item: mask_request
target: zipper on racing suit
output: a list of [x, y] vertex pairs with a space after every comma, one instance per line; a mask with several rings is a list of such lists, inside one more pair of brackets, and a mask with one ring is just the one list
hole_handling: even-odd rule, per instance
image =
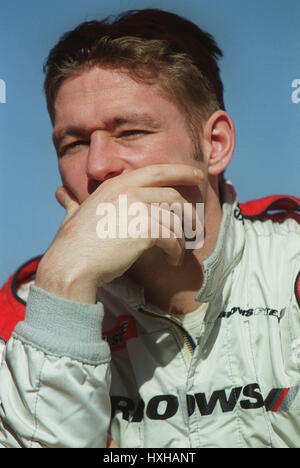
[[193, 355], [196, 344], [193, 339], [190, 335], [184, 328], [184, 327], [172, 318], [170, 317], [165, 317], [151, 310], [146, 309], [141, 307], [139, 307], [138, 311], [152, 316], [156, 318], [161, 320], [166, 321], [170, 324], [178, 340], [186, 351], [189, 356], [191, 361]]

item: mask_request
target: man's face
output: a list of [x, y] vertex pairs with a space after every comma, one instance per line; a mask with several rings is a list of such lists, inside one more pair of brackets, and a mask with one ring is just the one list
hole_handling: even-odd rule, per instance
[[81, 203], [92, 193], [99, 184], [107, 179], [132, 170], [154, 164], [190, 164], [203, 169], [203, 162], [195, 160], [194, 146], [186, 126], [183, 114], [173, 102], [162, 95], [157, 85], [137, 82], [128, 75], [117, 70], [105, 69], [94, 67], [68, 78], [63, 82], [58, 92], [55, 103], [55, 124], [53, 137], [59, 160], [59, 168], [63, 183]]

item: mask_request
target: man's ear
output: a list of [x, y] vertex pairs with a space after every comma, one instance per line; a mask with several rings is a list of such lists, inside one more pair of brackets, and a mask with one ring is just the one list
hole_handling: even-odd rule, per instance
[[203, 129], [202, 139], [204, 154], [207, 164], [208, 174], [214, 176], [222, 173], [228, 165], [232, 157], [235, 146], [235, 131], [233, 122], [229, 115], [224, 111], [220, 110], [213, 113], [205, 123]]

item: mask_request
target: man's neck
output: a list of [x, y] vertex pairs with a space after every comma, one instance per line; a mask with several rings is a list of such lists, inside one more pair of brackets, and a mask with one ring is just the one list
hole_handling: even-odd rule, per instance
[[205, 233], [204, 244], [202, 248], [193, 250], [186, 250], [184, 258], [183, 264], [177, 267], [169, 265], [166, 261], [164, 252], [160, 249], [156, 247], [144, 253], [129, 271], [130, 276], [138, 283], [144, 287], [146, 300], [158, 307], [165, 313], [174, 314], [185, 314], [193, 311], [200, 305], [194, 300], [195, 295], [201, 287], [204, 279], [203, 273], [202, 262], [213, 252], [217, 238], [222, 217], [222, 211], [218, 196], [215, 193], [205, 205]]

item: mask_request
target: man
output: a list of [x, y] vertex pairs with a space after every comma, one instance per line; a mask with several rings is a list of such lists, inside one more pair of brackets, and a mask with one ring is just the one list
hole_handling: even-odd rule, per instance
[[[224, 180], [223, 174], [234, 151], [234, 124], [224, 109], [217, 59], [221, 52], [210, 35], [178, 16], [157, 10], [143, 10], [126, 14], [112, 23], [106, 21], [85, 23], [64, 36], [50, 53], [46, 66], [45, 90], [63, 185], [57, 192], [57, 200], [66, 210], [66, 217], [53, 242], [39, 263], [34, 282], [19, 281], [27, 307], [25, 320], [18, 323], [5, 351], [5, 360], [1, 368], [1, 442], [4, 447], [105, 447], [111, 436], [118, 447], [297, 447], [300, 442], [299, 406], [300, 366], [298, 355], [300, 288], [300, 230], [294, 210], [300, 208], [298, 199], [273, 197], [240, 209], [232, 185]], [[114, 207], [118, 220], [123, 216], [118, 210], [121, 194], [131, 204], [141, 201], [149, 210], [140, 237], [120, 236], [101, 238], [96, 234], [100, 207], [107, 203]], [[192, 206], [191, 223], [197, 225], [196, 203], [205, 203], [204, 246], [186, 250], [186, 239], [174, 233], [179, 217], [172, 211], [169, 218], [153, 216], [150, 207], [163, 202]], [[273, 218], [247, 219], [258, 210], [264, 215], [271, 204], [288, 211]], [[160, 228], [160, 236], [150, 236], [149, 225]], [[30, 291], [27, 301], [26, 284]]]

